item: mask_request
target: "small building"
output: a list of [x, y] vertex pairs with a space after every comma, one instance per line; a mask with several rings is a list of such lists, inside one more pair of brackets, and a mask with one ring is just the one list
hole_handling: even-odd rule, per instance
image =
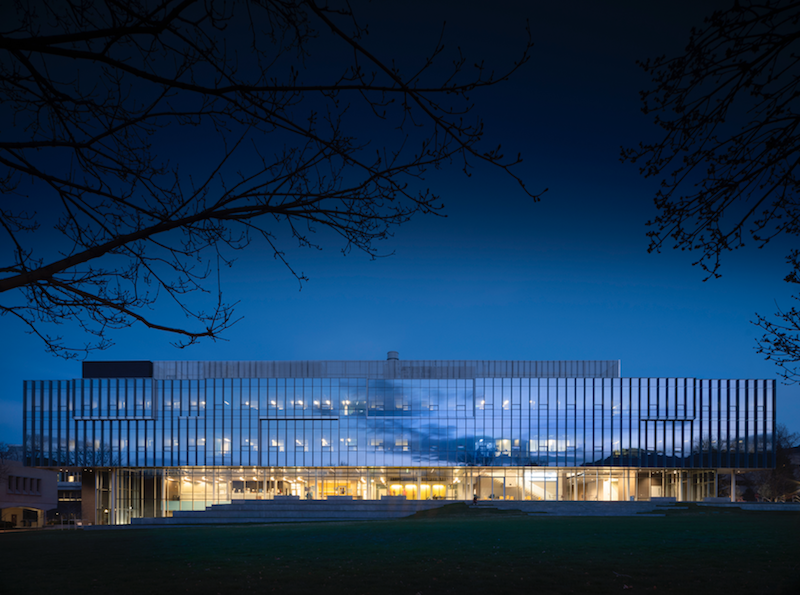
[[11, 460], [4, 460], [1, 464], [0, 475], [0, 529], [9, 529], [43, 527], [47, 519], [46, 512], [57, 508], [58, 503], [57, 494], [57, 473], [47, 470], [28, 467], [23, 466], [22, 462]]
[[237, 499], [269, 499], [286, 494], [320, 500], [334, 495], [374, 500], [388, 495], [416, 499], [473, 500], [643, 500], [666, 496], [688, 501], [720, 496], [723, 475], [735, 487], [737, 473], [775, 467], [775, 380], [760, 379], [622, 378], [619, 360], [579, 361], [401, 360], [395, 351], [384, 361], [182, 361], [84, 362], [82, 378], [24, 382], [25, 464], [79, 476], [81, 513], [85, 523], [124, 524], [137, 517], [166, 517], [179, 510], [196, 510]]

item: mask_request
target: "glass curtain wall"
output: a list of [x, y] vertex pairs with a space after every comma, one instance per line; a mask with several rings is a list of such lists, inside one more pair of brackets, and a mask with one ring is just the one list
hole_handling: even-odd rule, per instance
[[358, 378], [286, 379], [216, 379], [194, 380], [108, 379], [25, 382], [24, 423], [26, 459], [33, 466], [142, 467], [366, 467], [537, 466], [541, 467], [768, 468], [774, 465], [774, 381], [759, 380], [722, 380], [607, 378], [568, 379], [492, 378], [439, 380], [382, 380]]
[[669, 496], [694, 501], [717, 492], [717, 469], [754, 469], [774, 467], [774, 380], [703, 380], [672, 378], [492, 378], [454, 379], [285, 378], [169, 380], [112, 378], [25, 382], [23, 428], [26, 463], [33, 466], [96, 470], [95, 518], [98, 523], [123, 523], [138, 516], [161, 516], [239, 499], [266, 499], [284, 496], [317, 499], [339, 496], [368, 499], [399, 495], [411, 499], [624, 500]]
[[[470, 501], [475, 495], [481, 500], [540, 501], [595, 501], [648, 500], [654, 497], [674, 497], [679, 500], [699, 500], [716, 494], [716, 472], [704, 470], [686, 470], [624, 469], [605, 467], [550, 469], [525, 467], [521, 468], [349, 468], [268, 468], [258, 467], [236, 468], [188, 467], [163, 469], [119, 469], [99, 475], [99, 480], [107, 485], [109, 497], [100, 503], [97, 520], [101, 524], [130, 522], [130, 518], [171, 516], [174, 511], [202, 510], [215, 504], [227, 504], [237, 500], [264, 500], [287, 496], [305, 499], [324, 499], [335, 497], [358, 499], [379, 499], [384, 496], [400, 496], [414, 500], [443, 500]], [[113, 499], [113, 514], [108, 508]]]

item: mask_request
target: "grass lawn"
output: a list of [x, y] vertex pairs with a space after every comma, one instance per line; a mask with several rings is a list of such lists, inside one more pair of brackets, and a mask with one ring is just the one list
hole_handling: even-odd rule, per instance
[[406, 594], [473, 593], [616, 593], [624, 590], [733, 595], [768, 593], [800, 594], [800, 513], [751, 513], [691, 506], [662, 518], [632, 517], [579, 518], [535, 516], [472, 510], [459, 503], [412, 518], [386, 522], [81, 531], [46, 531], [0, 534], [0, 593], [57, 594], [242, 593]]

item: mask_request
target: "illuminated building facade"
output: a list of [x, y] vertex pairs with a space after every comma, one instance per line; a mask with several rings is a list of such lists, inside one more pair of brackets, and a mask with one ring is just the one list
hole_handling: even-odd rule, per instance
[[335, 495], [366, 499], [402, 494], [411, 499], [624, 500], [671, 496], [684, 501], [719, 495], [720, 477], [741, 470], [774, 467], [775, 380], [713, 380], [686, 378], [621, 378], [619, 361], [401, 361], [394, 351], [386, 361], [210, 362], [84, 362], [82, 379], [24, 382], [25, 463], [32, 466], [82, 470], [83, 517], [95, 523], [128, 523], [132, 517], [166, 517], [176, 510], [196, 510], [235, 499], [269, 499], [281, 494], [316, 499]]

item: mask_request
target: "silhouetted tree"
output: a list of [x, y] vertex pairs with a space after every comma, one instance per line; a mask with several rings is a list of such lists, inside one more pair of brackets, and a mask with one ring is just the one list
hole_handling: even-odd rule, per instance
[[[781, 0], [735, 2], [731, 8], [711, 14], [700, 28], [693, 29], [684, 54], [670, 59], [664, 56], [639, 63], [653, 78], [654, 88], [641, 92], [645, 114], [655, 114], [655, 122], [666, 132], [660, 140], [622, 151], [622, 159], [642, 163], [640, 170], [646, 177], [661, 177], [661, 184], [654, 200], [660, 214], [649, 223], [650, 251], [659, 251], [666, 245], [699, 253], [694, 264], [701, 266], [709, 278], [719, 276], [722, 253], [743, 247], [750, 240], [760, 247], [780, 236], [800, 237], [800, 198], [798, 194], [800, 147], [800, 2]], [[796, 378], [796, 364], [800, 359], [800, 310], [779, 310], [774, 320], [759, 315], [755, 323], [764, 330], [758, 349], [781, 367], [787, 379]], [[800, 252], [793, 248], [786, 258], [790, 269], [786, 282], [800, 283]]]
[[[425, 172], [456, 160], [467, 175], [480, 161], [499, 168], [524, 186], [510, 169], [520, 157], [504, 158], [499, 146], [485, 147], [483, 123], [472, 112], [470, 93], [505, 79], [527, 60], [531, 36], [522, 45], [519, 59], [498, 75], [456, 52], [447, 56], [440, 36], [431, 54], [413, 61], [408, 54], [411, 42], [388, 56], [368, 44], [367, 31], [344, 0], [320, 4], [313, 0], [144, 0], [120, 2], [109, 0], [18, 1], [0, 25], [0, 99], [4, 108], [0, 141], [0, 189], [6, 197], [0, 210], [5, 262], [0, 263], [0, 313], [18, 318], [56, 354], [68, 357], [110, 346], [109, 331], [138, 323], [177, 335], [179, 347], [217, 335], [235, 321], [232, 304], [224, 301], [211, 272], [231, 263], [232, 252], [250, 246], [282, 261], [303, 282], [284, 257], [283, 247], [289, 237], [303, 246], [317, 247], [314, 233], [327, 230], [340, 237], [345, 252], [355, 248], [375, 257], [375, 243], [417, 213], [435, 213], [442, 207], [438, 194], [423, 186]], [[69, 344], [48, 329], [65, 321], [77, 322], [92, 339], [84, 345]], [[212, 295], [205, 309], [190, 298], [195, 291]], [[169, 302], [188, 319], [184, 324], [165, 308]]]
[[789, 432], [787, 426], [778, 423], [775, 430], [776, 468], [748, 474], [748, 479], [762, 499], [775, 500], [790, 497], [800, 489], [800, 473], [796, 465], [791, 461], [790, 452], [795, 446], [800, 445], [800, 434]]
[[5, 482], [7, 479], [9, 472], [9, 461], [14, 459], [12, 451], [6, 443], [0, 443], [0, 483]]
[[[11, 459], [11, 452], [8, 445], [5, 443], [0, 443], [0, 486], [6, 483], [10, 472], [9, 467], [10, 467], [9, 462]], [[0, 528], [13, 528], [13, 526], [3, 512], [3, 508], [0, 508]]]

